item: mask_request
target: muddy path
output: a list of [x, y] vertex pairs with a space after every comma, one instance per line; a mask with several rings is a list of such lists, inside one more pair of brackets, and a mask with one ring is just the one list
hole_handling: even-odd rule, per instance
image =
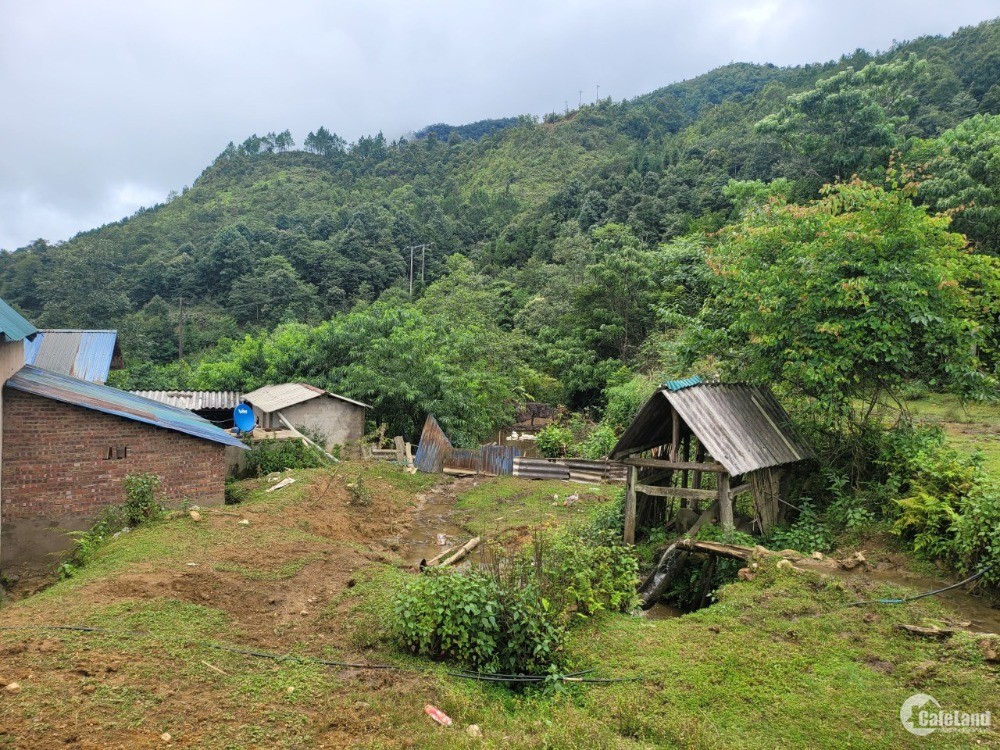
[[473, 536], [463, 525], [463, 516], [454, 509], [460, 494], [478, 485], [478, 481], [471, 477], [460, 477], [452, 481], [442, 482], [415, 496], [417, 501], [406, 523], [407, 529], [400, 535], [398, 553], [403, 559], [407, 567], [417, 568], [422, 560], [429, 560], [449, 549], [456, 549]]

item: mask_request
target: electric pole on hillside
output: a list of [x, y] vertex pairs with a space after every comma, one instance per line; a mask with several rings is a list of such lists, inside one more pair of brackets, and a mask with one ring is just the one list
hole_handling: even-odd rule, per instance
[[183, 350], [184, 328], [183, 296], [183, 295], [182, 294], [179, 298], [179, 362], [183, 362]]
[[600, 85], [596, 85], [596, 100], [594, 101], [599, 102], [600, 100], [599, 93]]
[[407, 248], [410, 252], [409, 271], [409, 294], [412, 299], [413, 293], [414, 269], [414, 252], [417, 248], [421, 250], [421, 266], [420, 273], [421, 283], [423, 284], [425, 280], [425, 272], [426, 250], [433, 243], [423, 243], [425, 244], [412, 245]]

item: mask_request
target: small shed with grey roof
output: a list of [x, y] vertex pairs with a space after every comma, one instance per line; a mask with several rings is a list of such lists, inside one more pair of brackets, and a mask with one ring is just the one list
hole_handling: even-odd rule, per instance
[[244, 395], [243, 400], [253, 408], [260, 427], [267, 431], [296, 430], [309, 437], [329, 451], [336, 446], [360, 441], [364, 435], [367, 404], [305, 383], [287, 383], [263, 387]]
[[[698, 527], [717, 515], [722, 527], [734, 527], [733, 497], [746, 492], [753, 496], [754, 526], [765, 534], [777, 521], [786, 467], [813, 457], [810, 450], [793, 426], [790, 417], [767, 387], [742, 384], [704, 383], [698, 377], [667, 383], [644, 404], [611, 453], [611, 457], [629, 466], [626, 506], [625, 540], [633, 543], [636, 526], [673, 522], [674, 500], [678, 498]], [[699, 507], [702, 502], [710, 503], [706, 509]]]
[[141, 391], [130, 391], [135, 395], [176, 408], [188, 410], [224, 429], [228, 429], [234, 427], [233, 411], [242, 402], [242, 394], [237, 391], [199, 391], [177, 390], [145, 390]]
[[50, 371], [97, 383], [105, 383], [111, 370], [123, 369], [124, 365], [122, 354], [118, 341], [117, 330], [42, 329], [33, 340], [24, 340], [24, 363]]

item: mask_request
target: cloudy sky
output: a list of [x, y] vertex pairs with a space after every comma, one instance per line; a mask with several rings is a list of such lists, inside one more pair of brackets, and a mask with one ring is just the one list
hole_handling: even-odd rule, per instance
[[840, 0], [836, 3], [813, 0], [425, 0], [285, 1], [229, 0], [32, 0], [28, 2], [0, 1], [0, 137], [5, 152], [0, 161], [0, 248], [13, 249], [40, 237], [55, 242], [165, 199], [169, 191], [189, 186], [229, 141], [240, 142], [252, 133], [290, 129], [297, 143], [321, 124], [350, 140], [382, 130], [389, 139], [437, 121], [458, 124], [485, 118], [548, 112], [596, 95], [629, 98], [732, 61], [771, 62], [782, 65], [829, 60], [860, 47], [875, 51], [923, 34], [941, 34], [1000, 15], [996, 0]]

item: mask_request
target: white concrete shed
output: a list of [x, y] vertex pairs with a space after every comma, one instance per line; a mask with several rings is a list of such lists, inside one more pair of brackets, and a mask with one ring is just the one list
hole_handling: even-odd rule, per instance
[[364, 433], [367, 404], [305, 383], [287, 383], [262, 387], [244, 395], [242, 399], [252, 407], [260, 427], [266, 430], [296, 429], [330, 450], [335, 446], [361, 440]]

